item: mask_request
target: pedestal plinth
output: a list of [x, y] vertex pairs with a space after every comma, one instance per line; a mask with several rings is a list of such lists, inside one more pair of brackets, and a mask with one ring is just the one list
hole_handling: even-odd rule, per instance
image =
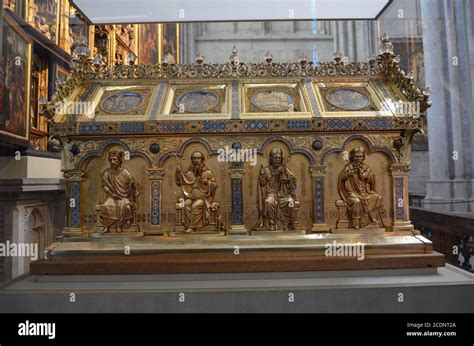
[[[189, 236], [129, 238], [95, 241], [71, 241], [55, 243], [47, 249], [48, 259], [32, 262], [31, 273], [37, 275], [108, 274], [208, 273], [239, 272], [290, 271], [397, 268], [416, 268], [445, 266], [444, 256], [433, 251], [431, 242], [420, 235], [404, 235], [387, 233], [383, 235], [341, 234], [285, 235], [271, 237], [255, 235], [251, 237], [247, 236], [203, 236], [199, 237]], [[125, 246], [129, 251], [124, 255]]]

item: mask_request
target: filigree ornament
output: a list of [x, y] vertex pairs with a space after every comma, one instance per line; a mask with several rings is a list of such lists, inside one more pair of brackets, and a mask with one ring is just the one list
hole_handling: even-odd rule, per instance
[[[55, 114], [55, 108], [56, 104], [68, 98], [74, 90], [95, 80], [180, 79], [259, 78], [285, 78], [292, 77], [299, 78], [349, 76], [363, 76], [367, 77], [376, 76], [392, 80], [397, 86], [408, 101], [418, 101], [420, 105], [420, 110], [422, 117], [431, 105], [428, 90], [422, 91], [416, 87], [413, 78], [401, 70], [397, 56], [390, 50], [382, 50], [378, 56], [370, 59], [366, 62], [359, 62], [345, 63], [339, 58], [329, 62], [323, 62], [316, 64], [303, 59], [297, 62], [274, 62], [271, 58], [265, 62], [253, 63], [240, 62], [237, 64], [233, 61], [222, 64], [209, 64], [202, 61], [192, 64], [173, 64], [165, 63], [154, 65], [119, 65], [111, 67], [102, 62], [95, 62], [86, 56], [79, 56], [74, 58], [71, 65], [72, 71], [65, 83], [61, 84], [49, 103], [45, 107], [43, 112], [50, 120]], [[383, 44], [390, 44], [388, 37], [383, 37]]]

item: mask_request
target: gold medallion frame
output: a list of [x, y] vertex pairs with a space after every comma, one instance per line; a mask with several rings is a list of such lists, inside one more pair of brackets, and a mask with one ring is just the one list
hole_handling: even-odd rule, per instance
[[[217, 83], [214, 81], [211, 80], [207, 81], [202, 81], [198, 83], [173, 81], [168, 84], [166, 94], [162, 103], [162, 108], [157, 116], [159, 119], [178, 120], [209, 119], [229, 119], [231, 116], [230, 101], [232, 88], [230, 83], [224, 81]], [[190, 92], [194, 92], [197, 91], [202, 91], [209, 92], [216, 95], [218, 98], [218, 104], [214, 107], [212, 112], [208, 111], [198, 112], [189, 112], [185, 111], [181, 112], [179, 108], [176, 104], [176, 101], [180, 96]]]
[[[334, 81], [331, 80], [327, 81], [321, 81], [313, 82], [313, 86], [315, 91], [319, 108], [322, 116], [325, 117], [354, 117], [377, 116], [392, 116], [394, 115], [390, 110], [380, 93], [377, 86], [372, 81], [346, 82]], [[370, 100], [370, 104], [362, 109], [358, 110], [346, 110], [338, 107], [330, 103], [326, 98], [327, 94], [337, 90], [350, 90], [365, 95]]]
[[[294, 116], [296, 118], [306, 118], [312, 116], [310, 110], [308, 98], [300, 81], [293, 81], [291, 80], [286, 83], [266, 83], [260, 80], [256, 83], [250, 82], [243, 84], [242, 88], [240, 88], [241, 112], [240, 118], [286, 118]], [[254, 95], [263, 91], [280, 91], [288, 94], [294, 98], [294, 107], [285, 111], [269, 111], [255, 106], [252, 102], [252, 98]]]

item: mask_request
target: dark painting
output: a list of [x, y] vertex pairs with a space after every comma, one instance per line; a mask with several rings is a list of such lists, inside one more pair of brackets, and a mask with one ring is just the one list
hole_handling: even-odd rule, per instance
[[29, 53], [30, 45], [20, 33], [15, 30], [4, 20], [3, 31], [3, 53], [4, 57], [3, 64], [4, 78], [3, 83], [2, 104], [2, 108], [0, 116], [0, 132], [9, 136], [24, 139], [28, 139], [28, 127], [27, 127], [29, 96], [28, 88], [29, 80]]
[[424, 88], [425, 84], [424, 67], [424, 62], [423, 43], [421, 40], [405, 39], [403, 40], [395, 41], [393, 42], [395, 54], [400, 55], [400, 66], [405, 73], [413, 71], [414, 80], [418, 88]]
[[139, 32], [139, 58], [141, 63], [150, 65], [158, 63], [158, 46], [159, 36], [158, 24], [144, 24], [140, 25]]
[[165, 58], [168, 63], [179, 63], [179, 33], [178, 24], [167, 23], [169, 24], [162, 24], [161, 41], [161, 53], [160, 55], [161, 59]]

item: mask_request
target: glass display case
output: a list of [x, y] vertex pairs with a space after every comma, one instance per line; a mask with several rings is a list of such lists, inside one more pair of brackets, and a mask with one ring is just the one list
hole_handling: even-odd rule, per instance
[[[262, 272], [286, 278], [313, 271], [326, 276], [390, 273], [381, 285], [393, 297], [393, 283], [411, 291], [422, 290], [416, 282], [408, 287], [397, 281], [399, 272], [420, 279], [443, 277], [443, 287], [457, 293], [446, 298], [433, 288], [432, 301], [440, 299], [453, 310], [469, 305], [453, 277], [473, 272], [474, 154], [474, 54], [473, 1], [427, 0], [201, 1], [50, 0], [3, 0], [0, 54], [0, 246], [7, 241], [37, 245], [39, 254], [35, 260], [30, 256], [0, 256], [0, 278], [7, 282], [27, 273], [55, 282], [57, 275], [131, 275], [164, 274], [213, 274], [259, 278]], [[431, 307], [409, 299], [412, 309]], [[378, 302], [369, 296], [367, 306], [376, 311]], [[364, 291], [358, 286], [351, 300]]]

